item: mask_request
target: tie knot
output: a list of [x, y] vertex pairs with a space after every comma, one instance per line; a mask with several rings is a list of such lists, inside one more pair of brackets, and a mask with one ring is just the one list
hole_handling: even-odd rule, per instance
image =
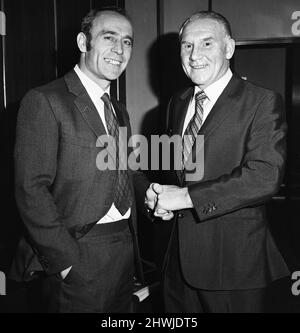
[[110, 98], [108, 94], [109, 93], [104, 93], [101, 98], [104, 103], [111, 103]]
[[207, 97], [204, 91], [203, 90], [198, 92], [197, 92], [195, 96], [195, 100], [198, 105], [199, 102], [202, 106], [204, 102]]

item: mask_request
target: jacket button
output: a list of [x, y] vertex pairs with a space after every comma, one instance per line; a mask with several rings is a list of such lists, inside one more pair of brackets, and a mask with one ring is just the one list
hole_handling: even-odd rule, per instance
[[183, 213], [179, 213], [178, 216], [178, 218], [183, 218], [184, 216], [184, 214]]

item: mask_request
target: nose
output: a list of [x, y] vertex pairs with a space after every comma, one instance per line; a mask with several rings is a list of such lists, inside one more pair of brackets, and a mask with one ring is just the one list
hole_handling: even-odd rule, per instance
[[201, 45], [194, 45], [192, 51], [190, 55], [190, 59], [192, 60], [196, 60], [202, 58], [203, 54], [203, 51]]
[[116, 53], [119, 54], [123, 54], [123, 50], [124, 52], [122, 41], [116, 41], [114, 45], [112, 50]]

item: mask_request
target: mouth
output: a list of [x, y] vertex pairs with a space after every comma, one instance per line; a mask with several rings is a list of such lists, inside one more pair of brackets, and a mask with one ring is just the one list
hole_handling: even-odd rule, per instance
[[193, 69], [201, 69], [199, 70], [206, 69], [208, 66], [208, 64], [190, 64], [190, 67]]
[[117, 66], [121, 66], [122, 62], [118, 60], [110, 58], [104, 58], [105, 62], [106, 62], [111, 65]]

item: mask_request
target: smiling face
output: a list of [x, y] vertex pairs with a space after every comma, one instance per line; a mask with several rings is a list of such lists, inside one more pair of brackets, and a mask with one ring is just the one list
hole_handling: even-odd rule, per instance
[[229, 60], [233, 56], [235, 45], [234, 41], [226, 34], [222, 24], [216, 20], [208, 18], [199, 18], [186, 24], [182, 32], [181, 39], [181, 58], [183, 68], [186, 74], [192, 81], [202, 89], [204, 89], [215, 82], [225, 74], [229, 66]]
[[94, 20], [91, 31], [91, 47], [89, 51], [87, 49], [87, 41], [86, 37], [82, 32], [77, 35], [77, 43], [81, 53], [79, 66], [82, 71], [105, 90], [109, 85], [111, 81], [117, 79], [125, 69], [131, 56], [133, 40], [133, 32], [131, 24], [127, 18], [118, 13], [110, 11], [106, 11], [100, 13]]

